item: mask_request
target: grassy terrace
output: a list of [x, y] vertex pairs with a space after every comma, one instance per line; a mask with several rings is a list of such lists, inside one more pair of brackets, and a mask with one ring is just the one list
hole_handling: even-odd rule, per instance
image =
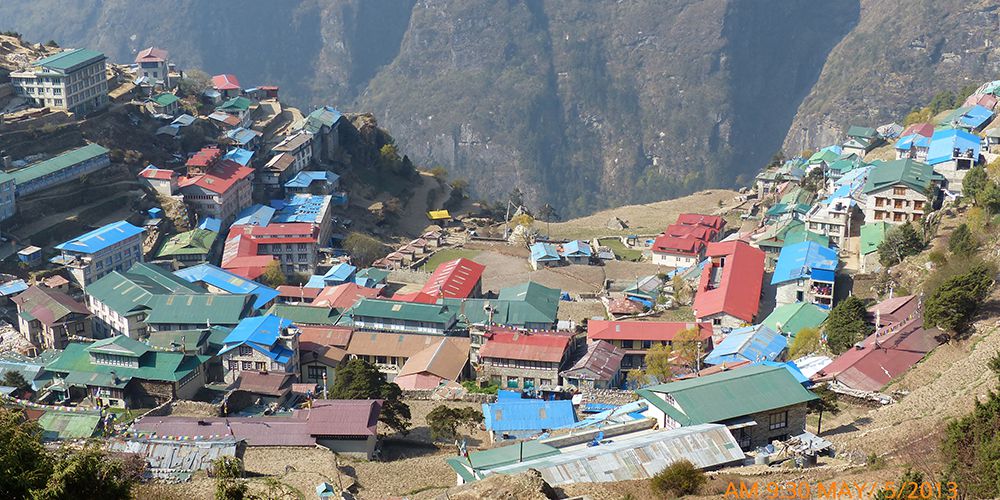
[[619, 260], [631, 261], [636, 262], [640, 261], [642, 257], [642, 252], [639, 250], [631, 249], [627, 247], [617, 238], [604, 238], [598, 240], [599, 245], [609, 247]]

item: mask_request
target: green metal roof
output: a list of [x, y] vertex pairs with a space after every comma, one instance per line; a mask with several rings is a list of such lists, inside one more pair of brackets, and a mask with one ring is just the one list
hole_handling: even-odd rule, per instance
[[181, 294], [157, 295], [152, 298], [149, 305], [150, 311], [145, 323], [150, 324], [218, 325], [236, 325], [243, 318], [250, 314], [255, 296], [244, 294], [202, 294]]
[[[361, 316], [433, 323], [447, 324], [455, 318], [456, 312], [442, 304], [425, 304], [363, 298], [349, 310], [352, 317]], [[280, 312], [273, 313], [283, 317]]]
[[878, 137], [877, 130], [868, 127], [858, 126], [851, 126], [847, 132], [847, 136], [854, 138], [874, 139]]
[[101, 52], [80, 48], [65, 51], [37, 60], [32, 64], [35, 66], [40, 66], [65, 72], [106, 59], [106, 56]]
[[177, 352], [155, 351], [151, 350], [142, 355], [139, 360], [139, 368], [117, 365], [92, 364], [87, 343], [70, 342], [60, 356], [46, 366], [47, 371], [63, 374], [70, 374], [66, 378], [68, 385], [77, 381], [88, 380], [87, 384], [106, 386], [112, 371], [121, 381], [127, 381], [133, 378], [156, 381], [175, 382], [187, 375], [198, 366], [208, 360], [210, 356], [187, 355]]
[[[761, 322], [766, 326], [776, 331], [789, 334], [793, 338], [802, 328], [812, 328], [820, 326], [827, 318], [828, 312], [813, 303], [800, 302], [779, 306]], [[780, 322], [781, 328], [777, 327]]]
[[882, 243], [889, 228], [890, 224], [884, 221], [879, 221], [863, 225], [860, 229], [860, 254], [867, 255], [877, 251], [880, 244]]
[[479, 451], [471, 452], [468, 459], [461, 457], [451, 457], [446, 460], [453, 469], [467, 481], [473, 481], [477, 479], [468, 471], [469, 461], [476, 470], [489, 470], [523, 461], [547, 457], [561, 454], [558, 448], [532, 440], [505, 446]]
[[130, 357], [140, 357], [150, 350], [148, 345], [123, 335], [119, 335], [112, 337], [97, 341], [89, 345], [86, 349], [89, 352], [129, 356]]
[[150, 308], [154, 296], [178, 293], [200, 293], [207, 294], [207, 291], [154, 265], [142, 263], [136, 263], [125, 273], [113, 271], [88, 286], [85, 292], [119, 314], [126, 315], [131, 312]]
[[162, 93], [153, 97], [152, 101], [156, 102], [159, 105], [164, 107], [169, 106], [179, 101], [179, 98], [175, 95], [171, 93]]
[[[682, 425], [695, 425], [705, 423], [717, 423], [738, 417], [785, 407], [818, 399], [815, 395], [803, 387], [784, 366], [753, 365], [710, 375], [648, 387], [635, 392]], [[667, 402], [655, 393], [663, 393], [671, 396], [680, 409]]]
[[468, 324], [486, 324], [490, 319], [484, 307], [487, 303], [494, 308], [493, 324], [522, 327], [526, 324], [552, 324], [556, 322], [561, 293], [559, 289], [549, 288], [534, 282], [528, 282], [501, 289], [497, 299], [457, 299], [445, 298], [442, 302], [457, 312], [461, 310]]
[[252, 103], [248, 98], [242, 96], [238, 96], [230, 99], [217, 108], [217, 110], [224, 111], [247, 111]]
[[94, 437], [101, 417], [96, 413], [88, 413], [48, 410], [39, 418], [38, 423], [43, 430], [42, 439], [47, 440], [84, 439]]
[[784, 238], [780, 245], [781, 248], [790, 245], [807, 241], [811, 241], [819, 244], [823, 246], [829, 246], [830, 242], [829, 237], [824, 235], [807, 230], [803, 225], [789, 230], [785, 233]]
[[166, 258], [179, 255], [197, 255], [208, 254], [211, 250], [218, 236], [218, 233], [205, 229], [198, 228], [186, 232], [174, 235], [164, 242], [157, 255], [160, 258]]
[[792, 205], [799, 204], [808, 204], [812, 202], [815, 197], [815, 194], [800, 187], [796, 186], [783, 195], [780, 200], [781, 203]]
[[838, 153], [828, 150], [822, 150], [813, 154], [808, 160], [808, 164], [814, 164], [822, 162], [830, 163], [838, 159], [839, 155]]
[[83, 147], [72, 150], [47, 160], [35, 163], [24, 168], [10, 172], [18, 185], [23, 184], [39, 178], [65, 169], [85, 161], [90, 160], [102, 155], [109, 153], [109, 150], [97, 144], [92, 143]]
[[334, 309], [307, 305], [287, 304], [275, 304], [264, 314], [272, 314], [291, 321], [295, 324], [302, 325], [335, 325], [340, 314]]
[[912, 159], [901, 159], [879, 164], [871, 169], [863, 191], [867, 194], [898, 184], [903, 184], [923, 194], [930, 187], [933, 181], [942, 179], [940, 175], [934, 172], [931, 166]]

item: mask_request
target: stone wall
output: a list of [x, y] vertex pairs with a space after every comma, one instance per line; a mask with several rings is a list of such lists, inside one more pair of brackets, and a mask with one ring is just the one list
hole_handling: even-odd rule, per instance
[[[805, 403], [781, 409], [758, 413], [748, 416], [757, 424], [746, 428], [750, 433], [752, 448], [769, 444], [776, 438], [782, 436], [792, 436], [800, 434], [805, 430], [807, 407]], [[769, 430], [770, 415], [788, 411], [787, 424], [784, 428]], [[739, 440], [740, 430], [734, 430], [733, 435]]]

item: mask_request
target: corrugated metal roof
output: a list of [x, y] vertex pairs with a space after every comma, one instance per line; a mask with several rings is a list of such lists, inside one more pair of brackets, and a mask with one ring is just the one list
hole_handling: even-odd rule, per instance
[[614, 439], [609, 443], [593, 447], [581, 448], [555, 455], [544, 456], [493, 469], [492, 473], [513, 474], [530, 468], [538, 470], [549, 484], [555, 486], [575, 483], [604, 482], [643, 479], [650, 478], [670, 464], [683, 459], [689, 461], [700, 469], [712, 468], [727, 464], [740, 462], [746, 457], [726, 426], [714, 424], [704, 424], [665, 431], [653, 431]]
[[483, 404], [484, 421], [487, 431], [493, 432], [546, 430], [563, 428], [573, 424], [576, 420], [572, 402], [568, 400], [549, 401], [526, 399], [515, 401], [505, 401], [489, 404]]
[[52, 174], [109, 153], [109, 150], [97, 144], [92, 143], [85, 146], [64, 153], [47, 160], [41, 161], [10, 173], [18, 185], [24, 184], [44, 176]]
[[143, 228], [137, 227], [125, 221], [118, 221], [89, 232], [56, 246], [57, 250], [87, 254], [92, 254], [144, 232]]

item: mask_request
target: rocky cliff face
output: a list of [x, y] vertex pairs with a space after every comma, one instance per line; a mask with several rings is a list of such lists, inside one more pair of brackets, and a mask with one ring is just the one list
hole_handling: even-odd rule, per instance
[[889, 0], [862, 0], [862, 12], [857, 26], [831, 51], [815, 86], [800, 107], [788, 131], [784, 146], [789, 153], [842, 141], [844, 129], [851, 124], [875, 126], [894, 121], [900, 122], [907, 112], [928, 102], [934, 94], [943, 91], [955, 91], [964, 86], [996, 78], [1000, 70], [1000, 49], [997, 45], [997, 29], [1000, 24], [1000, 4], [990, 0], [966, 1], [953, 0], [905, 2]]
[[444, 166], [456, 176], [467, 177], [478, 194], [495, 198], [519, 186], [532, 204], [550, 202], [566, 216], [617, 205], [665, 198], [702, 188], [745, 181], [780, 147], [803, 98], [810, 94], [830, 51], [856, 26], [861, 8], [856, 1], [825, 2], [822, 13], [808, 0], [633, 0], [618, 2], [575, 0], [458, 0], [218, 1], [175, 0], [137, 3], [120, 0], [65, 2], [54, 0], [7, 0], [0, 4], [0, 30], [13, 29], [39, 41], [53, 38], [66, 46], [88, 46], [103, 50], [116, 60], [130, 60], [136, 51], [151, 44], [168, 48], [179, 65], [237, 74], [245, 85], [278, 84], [285, 98], [302, 107], [321, 104], [373, 112], [417, 164]]

